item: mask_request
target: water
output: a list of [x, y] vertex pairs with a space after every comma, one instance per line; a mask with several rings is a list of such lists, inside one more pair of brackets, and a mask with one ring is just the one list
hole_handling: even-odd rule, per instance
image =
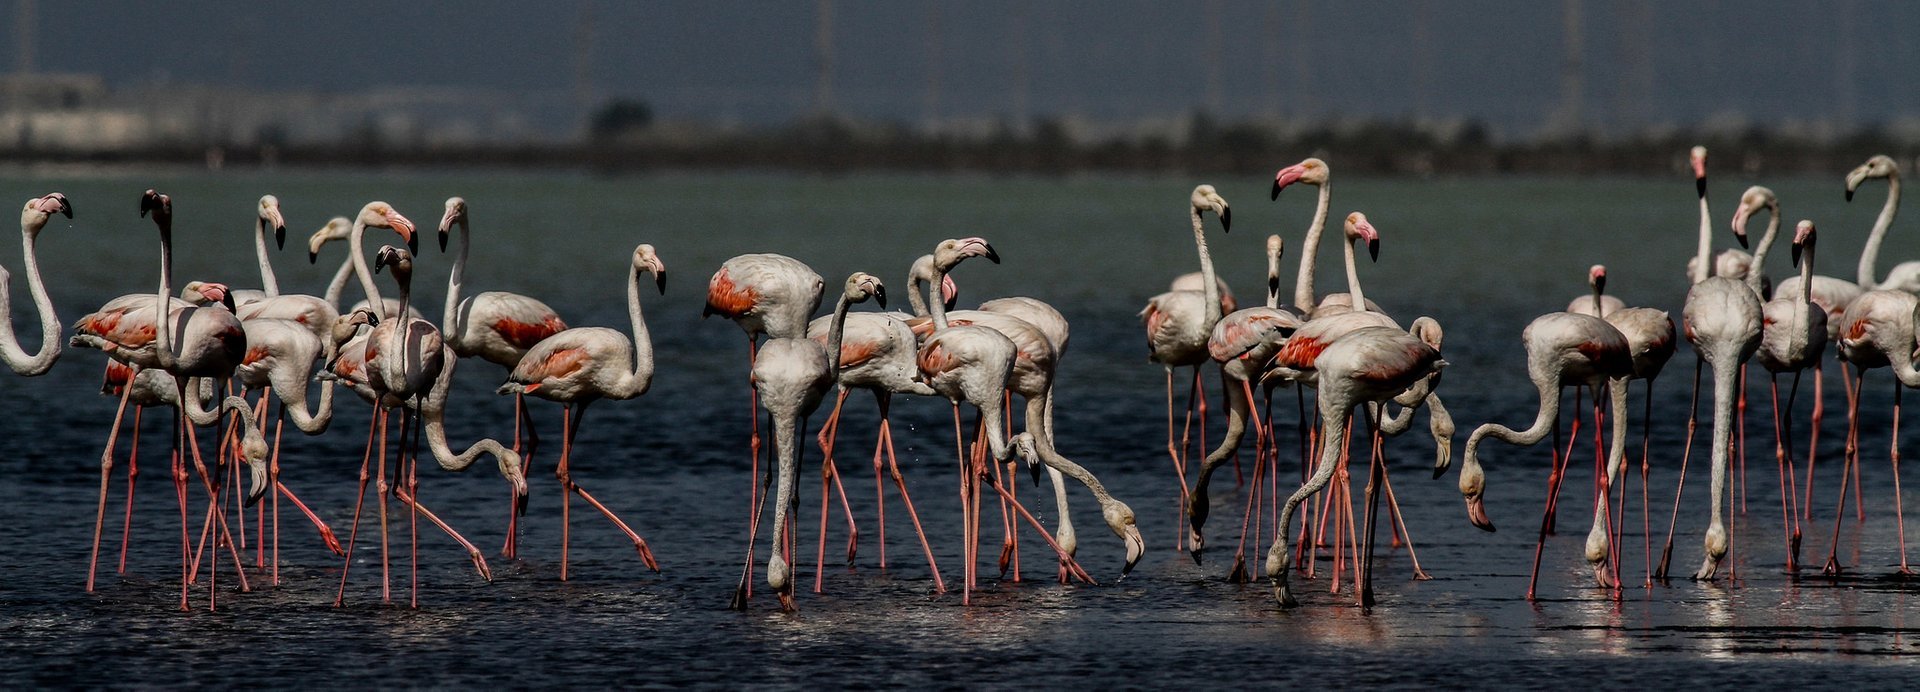
[[[1163, 444], [1162, 371], [1147, 362], [1135, 311], [1195, 261], [1182, 205], [1194, 180], [1174, 178], [1007, 179], [891, 176], [671, 175], [610, 179], [571, 176], [381, 172], [219, 175], [53, 171], [0, 177], [0, 198], [18, 200], [57, 189], [70, 195], [78, 216], [44, 232], [40, 252], [63, 323], [119, 293], [151, 290], [156, 234], [133, 210], [140, 190], [157, 186], [175, 197], [180, 278], [256, 285], [248, 237], [253, 199], [268, 191], [281, 197], [293, 246], [275, 255], [283, 288], [317, 292], [343, 253], [330, 246], [317, 267], [301, 261], [303, 234], [373, 198], [389, 200], [430, 234], [448, 194], [473, 203], [472, 288], [536, 294], [577, 324], [625, 327], [622, 280], [633, 244], [655, 243], [671, 275], [667, 294], [643, 297], [659, 353], [659, 373], [646, 397], [596, 406], [580, 435], [574, 476], [649, 539], [664, 572], [649, 574], [614, 527], [576, 502], [569, 582], [558, 581], [560, 497], [552, 473], [559, 419], [551, 404], [535, 408], [547, 445], [535, 462], [520, 562], [496, 556], [505, 529], [503, 481], [483, 464], [462, 475], [423, 469], [421, 498], [488, 552], [496, 580], [485, 584], [449, 539], [422, 527], [420, 611], [380, 603], [378, 548], [364, 525], [343, 610], [331, 607], [341, 568], [295, 511], [282, 507], [282, 585], [237, 593], [230, 566], [219, 574], [220, 611], [208, 613], [205, 580], [192, 589], [194, 612], [178, 613], [177, 516], [160, 456], [165, 424], [149, 415], [127, 574], [113, 573], [118, 544], [109, 529], [99, 590], [82, 590], [101, 449], [114, 402], [97, 394], [101, 354], [70, 350], [45, 378], [0, 377], [0, 417], [11, 441], [0, 488], [0, 674], [38, 684], [241, 684], [296, 679], [334, 685], [623, 684], [960, 685], [1263, 683], [1327, 678], [1418, 685], [1527, 684], [1574, 674], [1674, 684], [1778, 681], [1779, 674], [1890, 677], [1919, 650], [1915, 587], [1892, 576], [1898, 561], [1886, 443], [1890, 384], [1884, 371], [1870, 375], [1863, 444], [1866, 522], [1840, 522], [1841, 579], [1818, 576], [1831, 536], [1844, 409], [1835, 377], [1800, 574], [1786, 574], [1765, 391], [1756, 375], [1748, 423], [1747, 513], [1735, 515], [1734, 580], [1641, 587], [1645, 550], [1636, 530], [1626, 536], [1623, 601], [1591, 586], [1582, 557], [1592, 464], [1572, 463], [1557, 535], [1547, 542], [1537, 602], [1524, 598], [1544, 486], [1547, 449], [1487, 448], [1488, 506], [1501, 532], [1486, 535], [1466, 525], [1452, 476], [1429, 481], [1430, 447], [1417, 436], [1387, 444], [1393, 478], [1430, 581], [1412, 581], [1407, 551], [1380, 547], [1375, 610], [1355, 608], [1351, 585], [1330, 594], [1328, 572], [1294, 578], [1304, 608], [1277, 611], [1264, 584], [1226, 584], [1243, 497], [1223, 468], [1204, 567], [1173, 550], [1178, 502]], [[752, 250], [790, 253], [834, 280], [860, 269], [899, 283], [909, 261], [942, 237], [985, 235], [1006, 261], [961, 268], [962, 303], [1015, 293], [1051, 300], [1073, 321], [1074, 337], [1059, 378], [1059, 444], [1134, 507], [1151, 549], [1131, 578], [1118, 581], [1122, 544], [1101, 526], [1090, 495], [1075, 491], [1082, 560], [1100, 586], [1057, 586], [1044, 547], [1023, 532], [1024, 583], [999, 582], [986, 562], [975, 606], [938, 594], [896, 497], [889, 492], [888, 570], [879, 570], [871, 474], [872, 404], [852, 398], [838, 456], [862, 533], [854, 566], [844, 565], [844, 520], [832, 516], [824, 594], [811, 594], [818, 511], [817, 449], [808, 447], [802, 479], [799, 613], [782, 615], [762, 589], [744, 615], [725, 608], [741, 566], [747, 496], [744, 344], [733, 324], [698, 318], [705, 278], [727, 257]], [[1333, 214], [1363, 208], [1383, 234], [1380, 262], [1362, 267], [1370, 296], [1405, 321], [1429, 313], [1447, 324], [1445, 395], [1464, 435], [1481, 422], [1525, 423], [1534, 404], [1517, 335], [1528, 320], [1581, 294], [1588, 264], [1609, 264], [1612, 290], [1630, 303], [1679, 309], [1697, 218], [1690, 184], [1678, 179], [1341, 180]], [[950, 415], [941, 401], [896, 402], [900, 458], [949, 584], [961, 577]], [[1257, 300], [1265, 234], [1282, 232], [1295, 252], [1313, 202], [1310, 188], [1267, 202], [1265, 180], [1213, 181], [1236, 207], [1233, 233], [1209, 232], [1220, 270], [1247, 304]], [[367, 410], [349, 397], [330, 434], [286, 437], [283, 479], [346, 537]], [[1848, 278], [1879, 193], [1845, 207], [1838, 178], [1772, 181], [1789, 215], [1822, 223], [1820, 273]], [[1667, 519], [1683, 439], [1689, 359], [1683, 350], [1655, 391], [1653, 524]], [[504, 373], [478, 361], [460, 366], [452, 438], [508, 437], [512, 402], [490, 393]], [[1696, 458], [1673, 552], [1676, 573], [1691, 573], [1705, 523], [1704, 464]], [[448, 258], [424, 237], [417, 272], [422, 310], [437, 316]], [[1716, 247], [1744, 180], [1715, 180]], [[405, 524], [393, 533], [396, 603], [407, 597]], [[1321, 290], [1341, 285], [1338, 241], [1327, 242], [1321, 261]], [[1294, 447], [1291, 394], [1277, 403], [1284, 449]], [[1887, 246], [1887, 264], [1913, 254], [1898, 228]], [[125, 480], [116, 469], [108, 524], [115, 527]], [[984, 538], [997, 542], [1001, 528], [989, 511]], [[18, 275], [18, 252], [7, 248], [0, 260]]]

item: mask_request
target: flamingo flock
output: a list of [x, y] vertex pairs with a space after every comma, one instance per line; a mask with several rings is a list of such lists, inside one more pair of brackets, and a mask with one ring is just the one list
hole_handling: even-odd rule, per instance
[[[26, 353], [8, 320], [0, 320], [0, 360], [21, 377], [48, 373], [68, 344], [107, 355], [104, 392], [119, 400], [103, 454], [86, 588], [94, 589], [114, 467], [126, 463], [119, 569], [124, 573], [139, 449], [117, 458], [125, 412], [165, 406], [174, 415], [168, 467], [180, 520], [181, 609], [204, 571], [210, 609], [227, 562], [242, 592], [253, 588], [241, 549], [246, 508], [257, 507], [254, 576], [280, 584], [279, 500], [296, 507], [342, 563], [335, 605], [346, 603], [369, 485], [373, 486], [383, 601], [392, 602], [393, 523], [403, 518], [409, 543], [409, 606], [419, 606], [419, 520], [459, 543], [481, 580], [494, 578], [485, 553], [421, 501], [417, 470], [422, 436], [436, 466], [459, 472], [488, 457], [509, 486], [504, 558], [515, 560], [537, 440], [529, 397], [561, 404], [556, 476], [562, 496], [560, 580], [570, 578], [571, 501], [577, 496], [630, 540], [644, 568], [662, 568], [621, 498], [598, 498], [579, 482], [577, 433], [591, 403], [642, 397], [654, 382], [655, 350], [643, 311], [643, 278], [666, 295], [666, 264], [653, 244], [639, 243], [620, 269], [632, 330], [572, 326], [540, 299], [510, 292], [466, 292], [472, 215], [466, 198], [448, 198], [437, 230], [440, 252], [459, 234], [440, 320], [427, 319], [412, 303], [417, 226], [385, 201], [332, 220], [308, 239], [309, 260], [342, 239], [351, 249], [321, 296], [282, 292], [269, 255], [285, 242], [286, 221], [277, 196], [261, 196], [252, 216], [260, 289], [190, 280], [174, 295], [172, 196], [148, 189], [138, 207], [160, 235], [158, 290], [120, 296], [75, 321], [67, 340], [37, 263], [36, 242], [53, 217], [75, 215], [65, 194], [28, 199], [20, 218], [28, 285], [42, 331], [37, 353]], [[1148, 550], [1134, 509], [1060, 447], [1053, 415], [1071, 328], [1059, 309], [1031, 296], [999, 297], [962, 310], [953, 274], [971, 259], [1001, 260], [984, 237], [948, 238], [905, 264], [909, 312], [883, 312], [889, 291], [877, 274], [857, 272], [831, 284], [798, 258], [747, 253], [725, 261], [708, 281], [703, 314], [732, 320], [747, 336], [750, 410], [746, 550], [731, 606], [744, 610], [760, 585], [787, 611], [797, 608], [801, 465], [809, 439], [819, 447], [821, 483], [813, 592], [824, 592], [827, 535], [838, 498], [853, 562], [861, 537], [835, 450], [853, 389], [873, 394], [879, 420], [872, 453], [881, 566], [885, 566], [888, 485], [908, 514], [938, 594], [949, 590], [899, 458], [889, 417], [895, 396], [940, 398], [951, 408], [961, 542], [961, 603], [981, 588], [981, 533], [998, 530], [998, 575], [1020, 580], [1020, 533], [1038, 536], [1060, 582], [1097, 583], [1080, 561], [1068, 480], [1087, 488], [1124, 555], [1124, 578]], [[1551, 439], [1544, 504], [1527, 595], [1532, 598], [1583, 418], [1590, 415], [1594, 444], [1593, 522], [1583, 547], [1594, 585], [1620, 597], [1628, 520], [1629, 384], [1638, 379], [1647, 391], [1638, 445], [1644, 586], [1667, 579], [1698, 422], [1689, 418], [1665, 544], [1655, 559], [1650, 437], [1653, 386], [1684, 336], [1695, 352], [1694, 401], [1703, 369], [1711, 369], [1707, 515], [1697, 580], [1716, 580], [1735, 543], [1728, 506], [1743, 465], [1746, 365], [1756, 359], [1768, 377], [1787, 571], [1797, 570], [1813, 497], [1827, 345], [1842, 361], [1848, 420], [1827, 574], [1839, 574], [1838, 531], [1850, 494], [1859, 505], [1860, 409], [1872, 368], [1894, 372], [1893, 493], [1902, 574], [1908, 574], [1899, 486], [1898, 391], [1920, 386], [1915, 333], [1920, 261], [1900, 265], [1876, 281], [1877, 253], [1898, 209], [1900, 166], [1878, 155], [1844, 177], [1849, 202], [1867, 180], [1886, 179], [1889, 194], [1861, 255], [1857, 282], [1816, 274], [1816, 224], [1800, 219], [1788, 233], [1796, 275], [1773, 285], [1764, 264], [1787, 219], [1774, 192], [1756, 185], [1741, 195], [1729, 228], [1744, 248], [1750, 219], [1765, 211], [1767, 229], [1747, 251], [1715, 253], [1705, 148], [1689, 151], [1700, 217], [1682, 319], [1606, 295], [1606, 267], [1588, 270], [1588, 291], [1519, 331], [1538, 408], [1523, 429], [1488, 421], [1467, 436], [1458, 479], [1468, 523], [1489, 533], [1487, 440], [1527, 446]], [[1176, 547], [1203, 565], [1222, 467], [1231, 460], [1244, 505], [1229, 581], [1249, 581], [1246, 544], [1268, 545], [1262, 571], [1280, 607], [1298, 606], [1291, 572], [1330, 565], [1336, 593], [1349, 573], [1358, 604], [1374, 604], [1372, 558], [1383, 495], [1393, 542], [1412, 551], [1414, 538], [1395, 498], [1381, 439], [1409, 430], [1414, 413], [1427, 409], [1438, 478], [1452, 467], [1454, 422], [1439, 392], [1446, 367], [1441, 322], [1425, 315], [1402, 325], [1366, 296], [1360, 273], [1397, 229], [1378, 227], [1360, 210], [1339, 217], [1347, 291], [1316, 296], [1315, 263], [1332, 207], [1329, 163], [1311, 157], [1275, 173], [1271, 198], [1301, 182], [1318, 188], [1289, 305], [1282, 302], [1283, 237], [1267, 236], [1265, 303], [1241, 310], [1214, 266], [1206, 216], [1216, 217], [1223, 240], [1232, 223], [1231, 205], [1211, 184], [1193, 187], [1184, 204], [1199, 264], [1141, 309], [1150, 360], [1165, 370], [1165, 453], [1175, 473]], [[337, 386], [357, 394], [372, 410], [347, 540], [281, 481], [279, 462], [286, 418], [303, 435], [324, 435], [334, 418]], [[475, 357], [507, 369], [497, 392], [514, 398], [511, 437], [482, 439], [456, 451], [445, 430], [456, 364]], [[1297, 454], [1284, 454], [1274, 422], [1274, 389], [1292, 389], [1301, 432]], [[1219, 367], [1225, 434], [1210, 448], [1205, 371]], [[1362, 509], [1356, 514], [1349, 470], [1357, 427], [1367, 459]], [[1592, 403], [1561, 441], [1561, 392], [1570, 386]], [[1036, 485], [1048, 478], [1053, 506], [1037, 513], [1018, 492], [1022, 467]], [[1814, 372], [1812, 425], [1796, 426], [1792, 413], [1803, 373]], [[1298, 457], [1301, 483], [1289, 493], [1280, 486], [1281, 457]], [[369, 230], [398, 237], [365, 258]], [[11, 313], [10, 274], [0, 266], [0, 307]], [[1189, 368], [1183, 414], [1175, 393], [1178, 368]], [[1251, 476], [1237, 462], [1249, 431], [1253, 440]], [[346, 288], [357, 281], [367, 300], [342, 308]], [[768, 503], [773, 505], [764, 564], [759, 539]], [[815, 429], [809, 422], [837, 388], [828, 417]], [[1796, 429], [1810, 438], [1800, 467]], [[1780, 403], [1779, 376], [1790, 376], [1785, 406]], [[772, 453], [762, 455], [764, 414]], [[385, 272], [396, 297], [381, 294]]]

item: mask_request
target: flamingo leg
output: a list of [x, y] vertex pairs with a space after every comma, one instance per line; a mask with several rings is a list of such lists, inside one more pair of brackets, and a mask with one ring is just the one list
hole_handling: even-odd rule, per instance
[[887, 414], [888, 404], [886, 400], [892, 394], [875, 390], [876, 405], [882, 413], [876, 438], [873, 460], [876, 484], [876, 505], [878, 513], [877, 530], [877, 538], [879, 561], [879, 568], [883, 570], [887, 569], [887, 551], [883, 456], [888, 428]]
[[[749, 544], [741, 578], [728, 607], [737, 611], [745, 609], [747, 600], [751, 597], [751, 584], [758, 526], [764, 511], [764, 502], [758, 501], [764, 498], [766, 489], [757, 483], [752, 490], [754, 498], [750, 508]], [[770, 486], [774, 474], [768, 473], [764, 481]], [[777, 546], [771, 546], [771, 550], [780, 550]], [[760, 480], [757, 471], [756, 465], [756, 481]]]
[[832, 458], [834, 442], [837, 435], [837, 425], [840, 412], [849, 393], [843, 386], [837, 393], [834, 407], [828, 418], [823, 424], [818, 435], [818, 442], [823, 453], [823, 460], [821, 468], [820, 520], [814, 593], [823, 593], [824, 559], [829, 516], [829, 482], [832, 476]]
[[[1183, 515], [1188, 499], [1188, 488], [1184, 473], [1184, 467], [1182, 458], [1184, 442], [1176, 442], [1174, 421], [1173, 366], [1165, 366], [1165, 383], [1167, 422], [1167, 449], [1173, 464], [1179, 484], [1179, 506]], [[1176, 550], [1180, 547], [1184, 538], [1179, 526], [1184, 519], [1177, 519], [1176, 524]]]
[[1911, 576], [1915, 573], [1908, 565], [1904, 535], [1904, 526], [1899, 469], [1900, 458], [1898, 449], [1901, 412], [1902, 386], [1896, 377], [1893, 382], [1893, 402], [1892, 433], [1890, 445], [1890, 458], [1893, 472], [1894, 494], [1896, 513], [1896, 526], [1901, 555], [1901, 561], [1898, 573], [1903, 576]]
[[1380, 411], [1382, 407], [1369, 407], [1368, 427], [1371, 444], [1369, 478], [1365, 489], [1366, 501], [1363, 535], [1364, 541], [1362, 550], [1364, 557], [1360, 570], [1361, 584], [1358, 591], [1360, 605], [1364, 608], [1370, 608], [1376, 603], [1372, 586], [1372, 559], [1374, 550], [1376, 521], [1378, 510], [1380, 490], [1384, 483], [1384, 462], [1381, 446], [1381, 437], [1378, 431]]
[[[1260, 455], [1256, 451], [1256, 461], [1252, 479], [1252, 486], [1249, 492], [1245, 510], [1243, 514], [1243, 523], [1233, 565], [1226, 580], [1230, 583], [1248, 583], [1250, 579], [1245, 563], [1245, 549], [1249, 533], [1258, 533], [1257, 526], [1250, 530], [1255, 519], [1264, 513], [1257, 511], [1261, 508], [1262, 480], [1267, 466]], [[1259, 537], [1255, 535], [1255, 540], [1260, 541]]]
[[[100, 541], [104, 520], [110, 476], [113, 464], [113, 454], [116, 447], [122, 418], [133, 386], [133, 378], [124, 386], [101, 462], [100, 491], [86, 587], [86, 591], [91, 593], [94, 589]], [[128, 516], [131, 512], [131, 491], [132, 483], [130, 470], [129, 481]], [[124, 573], [124, 540], [123, 538], [122, 569]], [[137, 440], [138, 430], [137, 422], [133, 437]]]
[[1643, 524], [1643, 547], [1646, 571], [1643, 587], [1650, 589], [1652, 585], [1652, 564], [1650, 535], [1650, 504], [1649, 497], [1651, 408], [1653, 399], [1653, 381], [1650, 377], [1646, 382], [1646, 394], [1643, 405], [1642, 446], [1641, 465]]
[[930, 570], [934, 576], [937, 593], [946, 593], [946, 588], [943, 579], [936, 563], [934, 554], [926, 537], [916, 510], [910, 499], [903, 476], [900, 472], [894, 450], [887, 413], [890, 395], [882, 398], [881, 435], [885, 445], [888, 465], [891, 477], [906, 507], [929, 563]]
[[1747, 363], [1741, 363], [1738, 378], [1739, 397], [1736, 402], [1737, 419], [1733, 453], [1739, 468], [1739, 478], [1736, 486], [1738, 497], [1739, 514], [1744, 515], [1747, 509], [1745, 440], [1746, 433], [1747, 387]]
[[[1545, 539], [1551, 534], [1552, 521], [1556, 508], [1558, 496], [1565, 473], [1565, 465], [1571, 459], [1569, 455], [1555, 460], [1548, 479], [1548, 495], [1543, 512], [1542, 524], [1536, 545], [1526, 598], [1530, 601], [1536, 600], [1537, 575], [1543, 552]], [[1556, 421], [1553, 446], [1557, 453], [1559, 448], [1558, 427]], [[1581, 395], [1576, 387], [1576, 402]], [[1579, 416], [1574, 416], [1576, 427]]]
[[356, 540], [365, 493], [370, 478], [369, 469], [374, 441], [374, 436], [380, 416], [380, 408], [376, 405], [369, 424], [367, 444], [363, 453], [363, 462], [359, 474], [359, 489], [356, 499], [355, 509], [345, 553], [339, 590], [336, 596], [335, 607], [341, 607], [343, 603], [344, 591], [351, 568], [353, 550]]
[[122, 541], [117, 572], [124, 575], [127, 551], [130, 535], [131, 518], [135, 484], [138, 474], [137, 460], [142, 417], [144, 406], [134, 406], [133, 433], [130, 437], [130, 451], [128, 459], [127, 480], [127, 490], [123, 523]]
[[[1860, 472], [1862, 465], [1858, 457], [1859, 443], [1859, 435], [1856, 423], [1849, 423], [1854, 427], [1849, 444], [1850, 451], [1855, 457], [1851, 470], [1851, 480], [1856, 512], [1856, 521], [1864, 522], [1864, 501], [1861, 493]], [[1856, 401], [1863, 395], [1865, 368], [1860, 368], [1852, 383], [1852, 388]], [[1857, 410], [1853, 415], [1852, 420], [1857, 420]]]
[[952, 402], [956, 452], [957, 458], [961, 473], [959, 493], [962, 507], [963, 542], [963, 605], [970, 605], [971, 591], [973, 586], [974, 558], [972, 551], [973, 525], [972, 516], [973, 509], [969, 501], [968, 487], [969, 483], [969, 472], [965, 446], [963, 439], [963, 429], [958, 400]]
[[[237, 546], [225, 521], [225, 511], [217, 511], [214, 515], [214, 523], [218, 531], [215, 548], [216, 553], [220, 544], [224, 544], [234, 560], [242, 592], [248, 592], [250, 589], [238, 551]], [[218, 507], [220, 494], [200, 455], [197, 443], [197, 437], [192, 425], [184, 425], [195, 467], [209, 493], [209, 502]], [[186, 401], [185, 384], [178, 384], [180, 401]], [[210, 593], [212, 586], [212, 579], [210, 578]], [[210, 611], [214, 605], [210, 600]], [[210, 569], [210, 577], [214, 571]]]
[[[1813, 471], [1818, 448], [1818, 443], [1824, 416], [1824, 363], [1816, 363], [1814, 370], [1814, 393], [1810, 427], [1810, 440], [1808, 445], [1806, 471], [1802, 500], [1800, 504], [1800, 521], [1811, 521], [1813, 485], [1814, 476]], [[1844, 370], [1845, 364], [1840, 366]]]

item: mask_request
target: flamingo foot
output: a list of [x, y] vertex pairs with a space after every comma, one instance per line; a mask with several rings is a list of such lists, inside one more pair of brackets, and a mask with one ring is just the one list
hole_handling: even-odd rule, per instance
[[1299, 607], [1299, 603], [1292, 595], [1289, 586], [1283, 581], [1279, 580], [1275, 580], [1273, 584], [1273, 592], [1276, 600], [1281, 608], [1288, 609]]
[[1416, 568], [1414, 571], [1414, 581], [1426, 581], [1433, 580], [1431, 576], [1423, 570]]
[[1822, 569], [1822, 574], [1828, 576], [1837, 576], [1841, 574], [1842, 569], [1837, 560], [1836, 556], [1831, 555]]
[[746, 586], [744, 584], [737, 586], [733, 596], [729, 603], [729, 609], [736, 611], [745, 611], [748, 599]]
[[780, 603], [783, 612], [788, 613], [796, 612], [796, 606], [794, 601], [794, 597], [791, 591], [782, 589], [775, 593]]
[[1663, 550], [1661, 558], [1652, 574], [1652, 578], [1665, 582], [1668, 580], [1668, 573], [1672, 552], [1672, 547], [1669, 543]]
[[1010, 570], [1014, 547], [1010, 533], [1007, 540], [1003, 544], [998, 560], [998, 566], [1000, 570], [1000, 574], [999, 579], [1005, 580]]
[[328, 549], [337, 557], [345, 557], [345, 550], [329, 526], [322, 526], [319, 530], [322, 539]]
[[1796, 573], [1799, 569], [1799, 557], [1802, 538], [1800, 532], [1797, 530], [1792, 533], [1789, 543], [1789, 549], [1787, 567], [1788, 571]]
[[1237, 555], [1234, 564], [1227, 578], [1228, 583], [1241, 584], [1251, 583], [1251, 578], [1246, 566], [1246, 562], [1243, 555]]

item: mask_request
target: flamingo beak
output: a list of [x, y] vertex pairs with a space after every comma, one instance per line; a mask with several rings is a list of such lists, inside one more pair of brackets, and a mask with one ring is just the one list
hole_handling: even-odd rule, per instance
[[1735, 234], [1744, 237], [1745, 233], [1745, 227], [1750, 214], [1748, 207], [1744, 203], [1736, 209], [1732, 217], [1731, 227]]
[[1304, 173], [1304, 168], [1298, 165], [1281, 169], [1277, 173], [1271, 191], [1270, 200], [1276, 200], [1282, 189], [1300, 180]]
[[1379, 249], [1379, 240], [1377, 235], [1367, 237], [1367, 246], [1369, 255], [1371, 261], [1377, 262]]
[[1029, 459], [1027, 465], [1029, 469], [1031, 478], [1033, 483], [1036, 488], [1040, 486], [1041, 478], [1041, 465]]
[[1223, 232], [1230, 232], [1231, 218], [1230, 207], [1222, 203], [1217, 212], [1222, 222]]
[[57, 213], [62, 214], [71, 220], [72, 216], [71, 207], [65, 196], [60, 193], [52, 193], [41, 198], [36, 207], [39, 211], [50, 216]]
[[1001, 260], [997, 253], [991, 245], [981, 241], [981, 244], [984, 248], [984, 257], [996, 264], [1000, 264]]
[[1483, 502], [1480, 496], [1476, 495], [1466, 499], [1468, 519], [1475, 527], [1490, 533], [1496, 532], [1496, 528], [1487, 515], [1484, 508]]
[[876, 286], [873, 292], [873, 296], [878, 306], [883, 309], [886, 308], [886, 292], [884, 286]]
[[309, 254], [309, 258], [310, 264], [317, 264], [317, 259], [318, 255], [317, 251], [310, 250]]
[[456, 208], [449, 208], [444, 215], [438, 226], [438, 242], [442, 253], [446, 250], [452, 226], [454, 222], [460, 215], [460, 211]]
[[1270, 275], [1268, 278], [1268, 288], [1269, 292], [1277, 293], [1281, 287], [1280, 278], [1276, 275]]
[[143, 193], [140, 205], [140, 216], [145, 219], [149, 212], [157, 210], [160, 206], [159, 195], [154, 189], [148, 189]]
[[1145, 552], [1145, 543], [1138, 530], [1137, 526], [1128, 524], [1122, 537], [1126, 545], [1126, 560], [1121, 575], [1123, 579], [1129, 575]]
[[250, 456], [246, 463], [249, 468], [250, 483], [243, 506], [248, 507], [254, 507], [264, 495], [269, 486], [268, 477], [268, 460], [263, 456], [257, 459]]
[[277, 206], [271, 206], [267, 209], [266, 220], [273, 228], [276, 246], [276, 250], [284, 249], [286, 228], [284, 219]]
[[1749, 244], [1747, 235], [1744, 231], [1744, 229], [1736, 229], [1736, 238], [1743, 249], [1748, 248]]
[[384, 216], [387, 224], [399, 234], [407, 244], [410, 252], [417, 253], [418, 242], [414, 224], [408, 219], [394, 210], [389, 209]]
[[946, 309], [952, 310], [957, 303], [958, 291], [957, 286], [953, 281], [950, 276], [943, 274], [941, 280], [942, 303]]
[[221, 296], [220, 303], [232, 313], [237, 313], [237, 306], [231, 292], [227, 291], [221, 291]]
[[1855, 189], [1849, 186], [1845, 191], [1845, 201], [1850, 203], [1853, 198], [1855, 193]]

